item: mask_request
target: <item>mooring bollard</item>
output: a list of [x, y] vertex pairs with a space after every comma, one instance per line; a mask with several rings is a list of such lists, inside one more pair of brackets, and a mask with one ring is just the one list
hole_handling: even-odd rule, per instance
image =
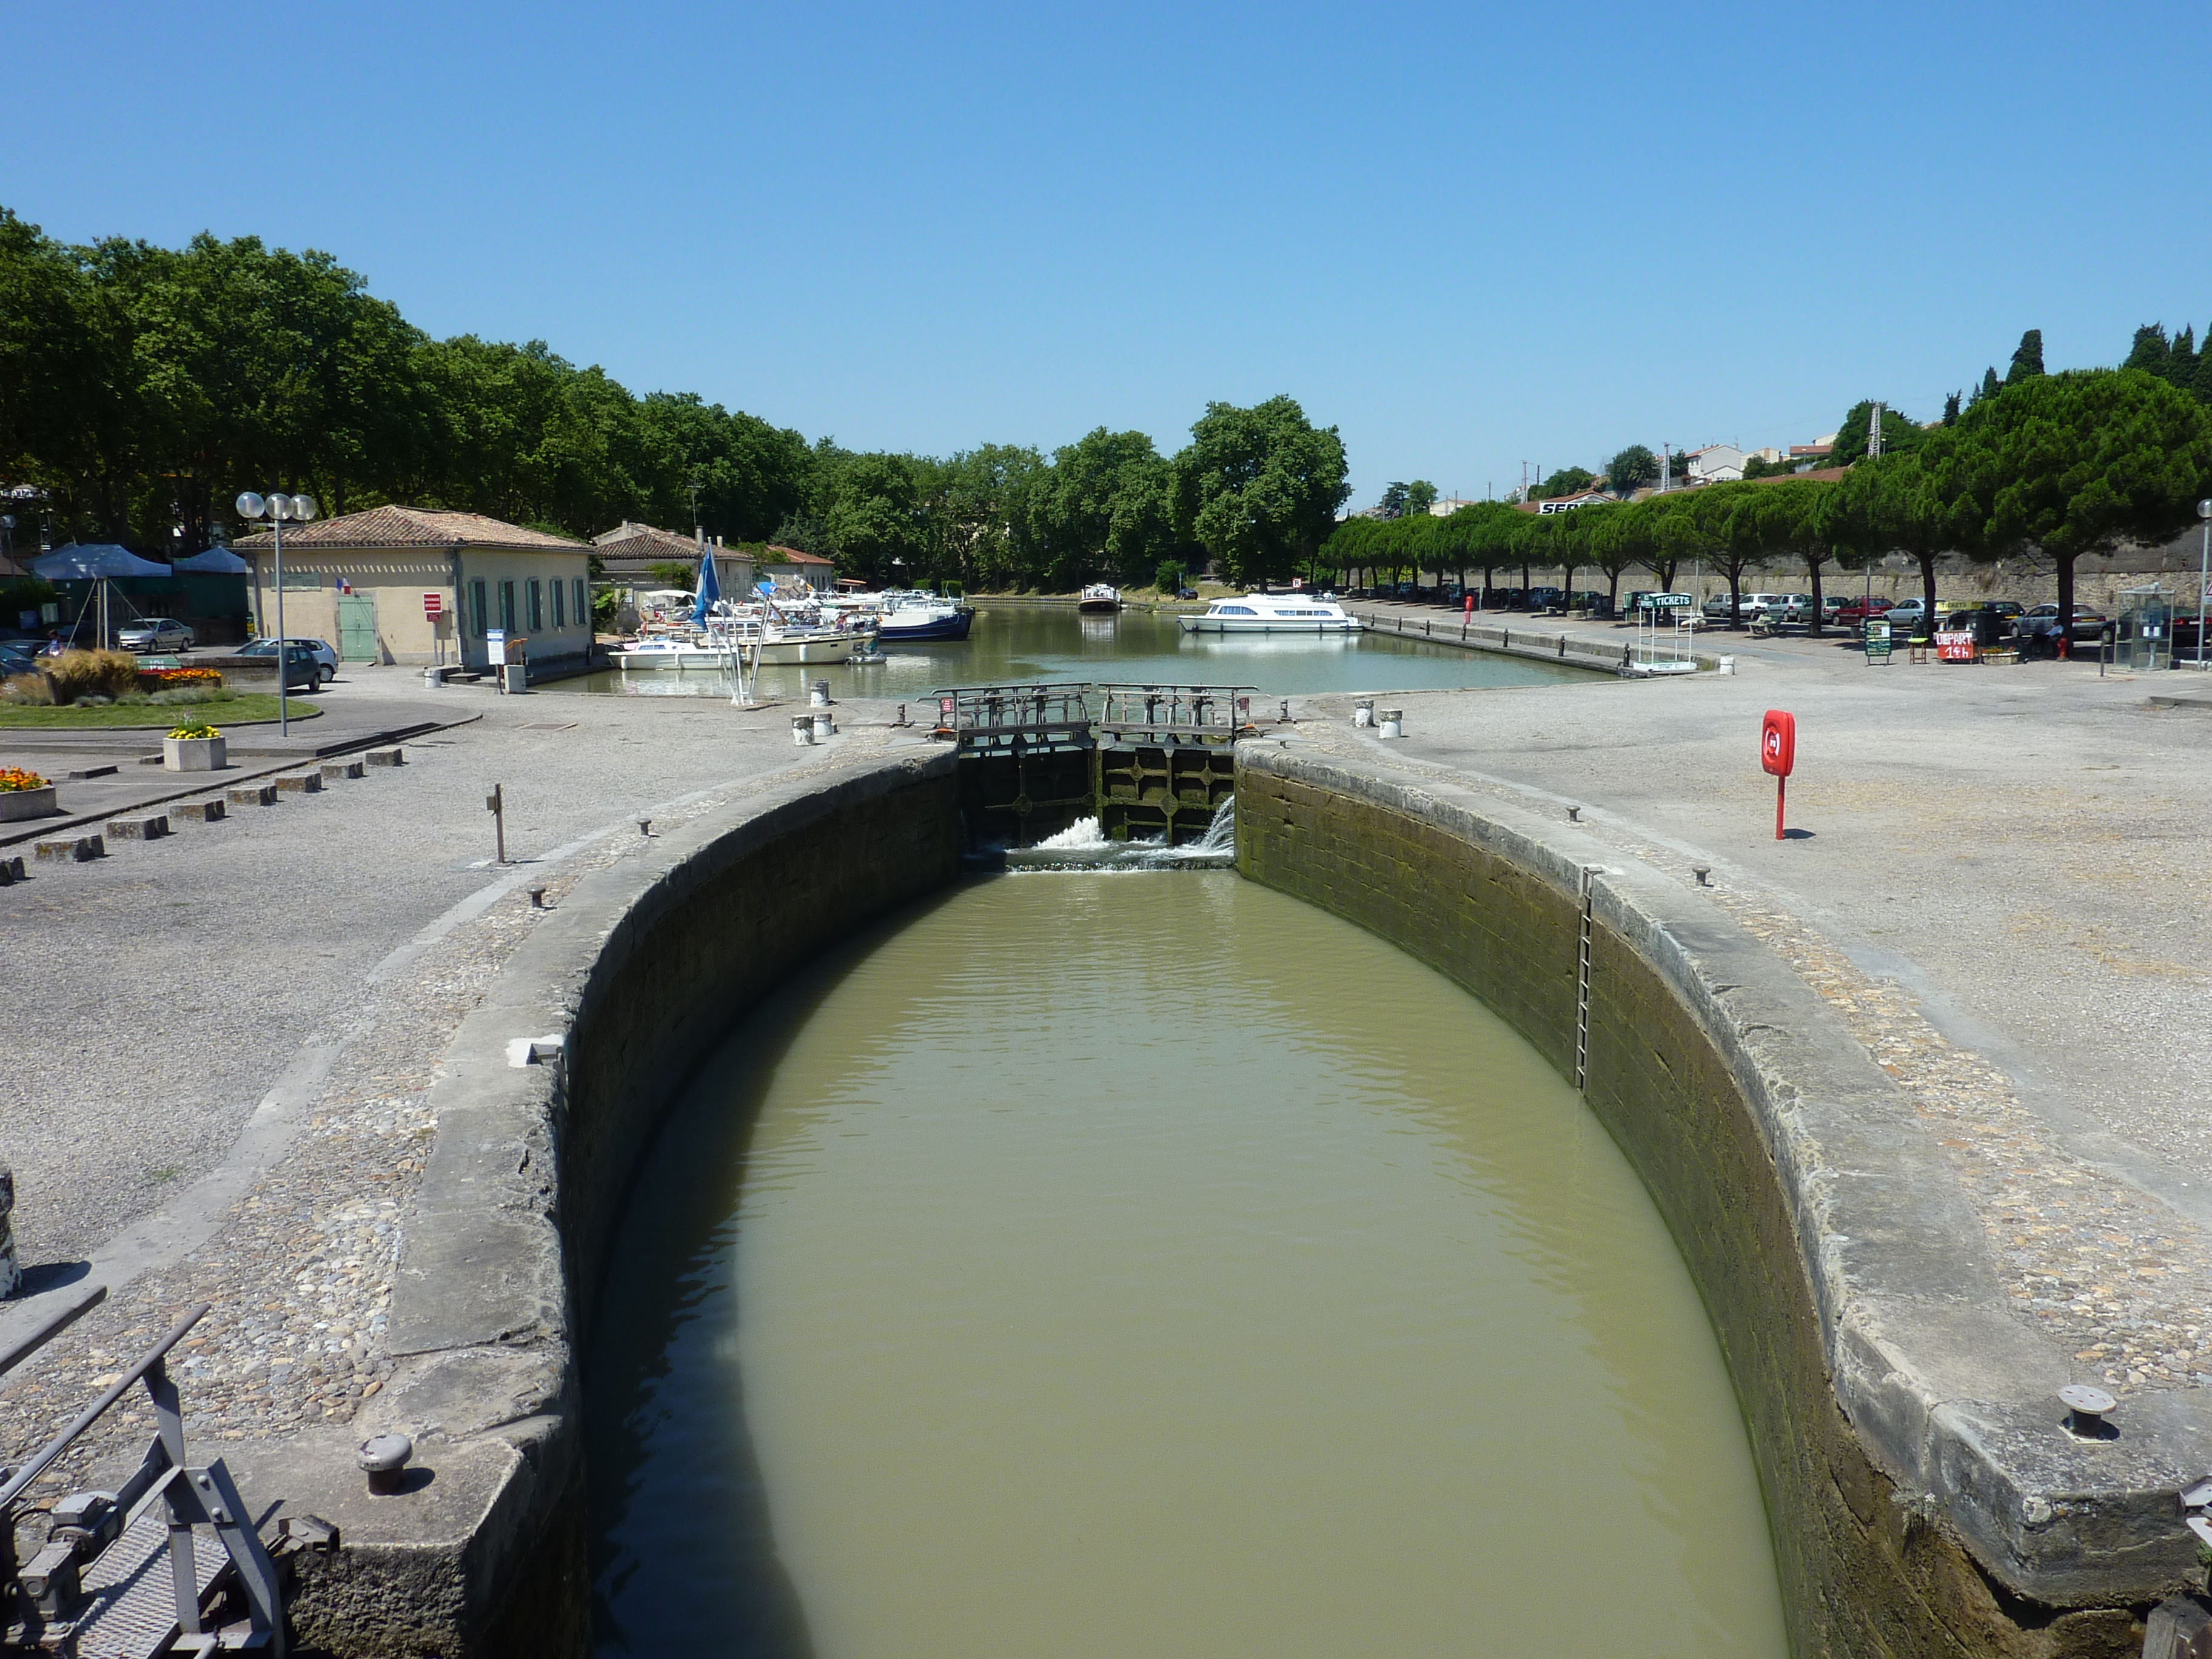
[[1355, 727], [1372, 727], [1375, 724], [1375, 704], [1372, 699], [1360, 700], [1355, 703], [1354, 718]]
[[367, 1475], [369, 1492], [374, 1495], [393, 1495], [405, 1490], [405, 1467], [411, 1459], [413, 1449], [410, 1438], [401, 1434], [383, 1434], [362, 1443], [358, 1451], [358, 1462]]
[[496, 862], [503, 866], [507, 863], [504, 848], [503, 801], [503, 786], [495, 783], [493, 792], [486, 799], [486, 809], [495, 816], [495, 830]]
[[832, 717], [825, 709], [816, 712], [811, 718], [811, 735], [814, 742], [825, 742], [836, 732]]
[[829, 708], [831, 703], [829, 682], [825, 679], [811, 681], [810, 687], [810, 707], [817, 709]]
[[1717, 659], [1717, 672], [1722, 675], [1731, 676], [1735, 672], [1734, 656], [1722, 656]]
[[1399, 709], [1387, 709], [1380, 711], [1380, 729], [1378, 734], [1382, 738], [1398, 738], [1403, 735], [1403, 711]]
[[795, 746], [810, 746], [813, 741], [814, 722], [811, 715], [799, 715], [793, 718], [793, 739]]

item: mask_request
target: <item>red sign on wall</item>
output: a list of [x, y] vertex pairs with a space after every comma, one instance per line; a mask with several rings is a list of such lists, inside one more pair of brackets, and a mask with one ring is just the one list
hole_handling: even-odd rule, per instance
[[443, 613], [443, 599], [441, 592], [430, 592], [422, 593], [423, 611], [426, 617], [434, 619]]
[[1794, 715], [1785, 711], [1770, 709], [1764, 714], [1760, 743], [1761, 765], [1767, 773], [1780, 777], [1788, 777], [1793, 769], [1796, 732]]

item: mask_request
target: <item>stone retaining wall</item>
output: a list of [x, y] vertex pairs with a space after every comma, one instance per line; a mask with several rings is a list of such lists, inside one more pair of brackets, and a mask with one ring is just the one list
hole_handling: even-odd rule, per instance
[[854, 928], [951, 880], [959, 854], [951, 755], [872, 763], [764, 790], [755, 801], [709, 814], [580, 882], [533, 931], [454, 1038], [430, 1097], [438, 1129], [402, 1255], [385, 1340], [400, 1369], [347, 1438], [396, 1428], [413, 1434], [431, 1482], [404, 1498], [368, 1499], [344, 1446], [305, 1440], [257, 1458], [258, 1484], [341, 1525], [343, 1550], [302, 1559], [294, 1625], [307, 1646], [349, 1656], [582, 1655], [587, 1643], [577, 1366], [608, 1245], [640, 1155], [684, 1080], [737, 1018], [795, 968]]
[[2140, 1654], [2144, 1607], [2192, 1575], [2194, 1552], [2172, 1495], [2212, 1457], [2212, 1430], [2183, 1396], [2136, 1396], [2121, 1441], [2084, 1443], [2065, 1432], [2053, 1389], [2073, 1377], [2067, 1358], [2008, 1311], [1985, 1235], [1902, 1093], [1787, 967], [1709, 903], [1574, 830], [1423, 781], [1250, 742], [1238, 747], [1238, 866], [1247, 875], [1364, 925], [1453, 978], [1511, 1021], [1565, 1075], [1573, 1077], [1582, 872], [1589, 866], [1594, 945], [1586, 1097], [1644, 1178], [1698, 1281], [1736, 1388], [1765, 1492], [1795, 1651], [1799, 1654], [2071, 1656]]

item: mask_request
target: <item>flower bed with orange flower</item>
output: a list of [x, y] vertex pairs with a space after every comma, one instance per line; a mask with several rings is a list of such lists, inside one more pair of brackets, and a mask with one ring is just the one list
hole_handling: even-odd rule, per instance
[[18, 768], [0, 768], [0, 793], [27, 792], [48, 787], [48, 780], [33, 772]]
[[218, 670], [202, 667], [176, 667], [173, 668], [139, 668], [136, 675], [136, 690], [149, 692], [191, 687], [218, 689], [222, 685], [222, 676]]

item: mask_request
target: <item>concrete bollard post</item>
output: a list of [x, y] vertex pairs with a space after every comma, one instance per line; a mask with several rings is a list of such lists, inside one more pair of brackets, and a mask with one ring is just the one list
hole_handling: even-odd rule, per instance
[[1723, 675], [1733, 675], [1735, 672], [1735, 659], [1731, 656], [1722, 656], [1717, 659], [1717, 672]]
[[1378, 736], [1383, 738], [1398, 738], [1403, 736], [1403, 711], [1399, 709], [1384, 709], [1379, 713], [1380, 726]]
[[12, 1212], [15, 1194], [12, 1168], [4, 1163], [0, 1163], [0, 1299], [14, 1297], [21, 1292], [22, 1282], [16, 1247], [12, 1232]]
[[834, 734], [835, 729], [832, 717], [825, 709], [817, 711], [811, 717], [812, 739], [817, 743], [827, 741]]
[[1359, 728], [1370, 727], [1375, 725], [1375, 706], [1372, 698], [1356, 702], [1354, 712], [1354, 726]]
[[796, 746], [810, 746], [813, 741], [814, 724], [811, 716], [799, 715], [793, 718], [793, 741]]
[[825, 679], [817, 679], [810, 684], [810, 707], [817, 709], [829, 708], [831, 704], [829, 682]]

